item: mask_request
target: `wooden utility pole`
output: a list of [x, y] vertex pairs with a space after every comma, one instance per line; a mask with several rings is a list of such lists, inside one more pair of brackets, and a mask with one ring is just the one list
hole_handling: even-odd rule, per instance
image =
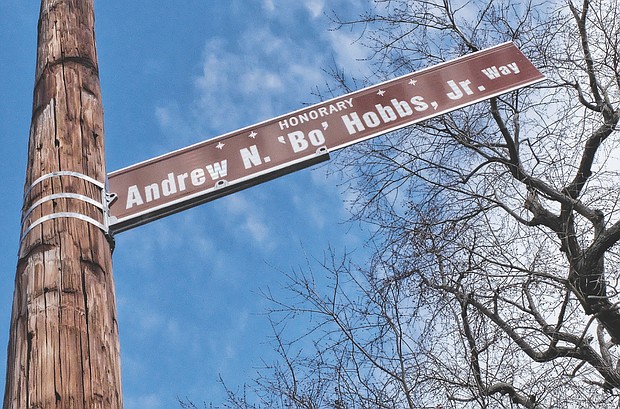
[[122, 409], [119, 347], [111, 258], [111, 244], [106, 234], [105, 177], [103, 118], [94, 30], [94, 0], [42, 0], [39, 21], [37, 60], [22, 225], [22, 234], [16, 276], [9, 345], [4, 409], [59, 408]]

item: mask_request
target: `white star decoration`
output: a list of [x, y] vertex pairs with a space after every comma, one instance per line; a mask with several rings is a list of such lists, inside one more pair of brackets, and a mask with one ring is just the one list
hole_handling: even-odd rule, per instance
[[417, 80], [413, 79], [412, 78], [409, 82], [410, 85], [414, 85], [415, 86], [417, 82]]
[[253, 139], [255, 139], [258, 134], [254, 131], [252, 131], [248, 136]]
[[225, 144], [222, 142], [220, 142], [220, 144], [219, 142], [217, 146], [216, 144], [216, 148], [222, 150], [224, 148]]
[[385, 90], [379, 90], [377, 93], [377, 95], [382, 96], [384, 96], [386, 92]]

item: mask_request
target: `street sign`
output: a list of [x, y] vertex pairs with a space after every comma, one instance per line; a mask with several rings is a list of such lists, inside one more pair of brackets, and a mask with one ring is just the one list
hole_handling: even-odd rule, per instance
[[108, 174], [108, 190], [116, 199], [111, 203], [109, 224], [112, 232], [120, 232], [317, 163], [328, 159], [331, 152], [368, 139], [540, 81], [545, 78], [512, 43], [503, 44], [481, 51], [336, 98], [160, 156]]

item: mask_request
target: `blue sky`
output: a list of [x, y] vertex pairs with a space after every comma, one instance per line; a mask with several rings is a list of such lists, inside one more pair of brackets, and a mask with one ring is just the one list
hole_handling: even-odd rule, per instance
[[[224, 392], [218, 382], [220, 375], [232, 389], [251, 381], [257, 367], [275, 358], [268, 340], [272, 330], [264, 313], [271, 305], [260, 293], [268, 288], [277, 293], [286, 285], [285, 273], [314, 259], [321, 260], [330, 245], [341, 252], [346, 248], [363, 258], [367, 234], [356, 225], [347, 224], [347, 191], [337, 176], [327, 176], [330, 164], [293, 174], [118, 235], [114, 263], [121, 342], [125, 409], [176, 408], [176, 396], [216, 403], [223, 402]], [[362, 0], [188, 0], [175, 2], [146, 0], [108, 0], [96, 2], [97, 37], [106, 126], [106, 148], [108, 171], [116, 170], [167, 152], [301, 108], [303, 104], [318, 102], [312, 91], [331, 81], [327, 71], [335, 65], [360, 78], [369, 75], [367, 63], [357, 61], [368, 56], [368, 50], [356, 42], [357, 34], [345, 30], [335, 31], [326, 14], [355, 15], [368, 3]], [[0, 198], [0, 270], [0, 350], [6, 351], [15, 270], [34, 73], [38, 1], [2, 0], [0, 7]], [[0, 372], [4, 375], [6, 354], [0, 361]]]

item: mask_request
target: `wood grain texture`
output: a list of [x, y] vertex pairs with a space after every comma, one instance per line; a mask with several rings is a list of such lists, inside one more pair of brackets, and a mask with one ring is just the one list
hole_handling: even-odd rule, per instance
[[[9, 345], [4, 409], [59, 408], [92, 408], [122, 409], [120, 357], [110, 243], [103, 231], [89, 223], [73, 218], [60, 218], [47, 221], [34, 228], [21, 243], [15, 281], [15, 288]], [[29, 142], [25, 191], [39, 178], [52, 172], [67, 171], [80, 173], [102, 182], [105, 178], [103, 116], [94, 31], [93, 0], [42, 0], [41, 5], [32, 121]], [[88, 181], [69, 176], [56, 176], [36, 185], [24, 198], [24, 211], [42, 198], [59, 193], [77, 193], [101, 202], [101, 190]], [[25, 227], [44, 216], [64, 212], [82, 214], [103, 223], [102, 210], [81, 200], [64, 198], [48, 201], [36, 207], [23, 223]]]

